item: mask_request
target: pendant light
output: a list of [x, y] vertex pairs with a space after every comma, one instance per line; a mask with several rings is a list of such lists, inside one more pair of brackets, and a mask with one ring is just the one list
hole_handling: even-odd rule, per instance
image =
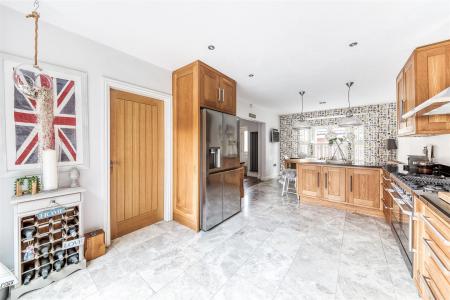
[[25, 95], [33, 99], [37, 99], [41, 96], [46, 96], [52, 93], [53, 83], [51, 76], [47, 75], [38, 64], [38, 24], [40, 16], [38, 12], [39, 4], [39, 0], [34, 0], [34, 8], [32, 12], [25, 17], [34, 19], [34, 61], [33, 65], [25, 64], [20, 65], [14, 68], [13, 79], [16, 88]]
[[311, 125], [305, 119], [303, 112], [303, 97], [305, 93], [305, 91], [301, 90], [303, 91], [299, 91], [299, 93], [301, 97], [301, 111], [299, 119], [294, 122], [293, 127], [294, 130], [307, 129], [311, 128]]
[[346, 112], [345, 117], [340, 120], [339, 125], [341, 127], [350, 127], [359, 126], [363, 125], [363, 123], [360, 119], [353, 115], [353, 114], [350, 103], [350, 92], [351, 86], [355, 83], [353, 82], [347, 82], [346, 85], [348, 88], [348, 96], [347, 94], [348, 102], [348, 108]]

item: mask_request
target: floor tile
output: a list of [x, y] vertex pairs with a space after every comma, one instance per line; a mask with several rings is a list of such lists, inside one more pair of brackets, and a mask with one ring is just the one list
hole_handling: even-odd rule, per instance
[[417, 291], [401, 256], [398, 246], [390, 229], [384, 220], [343, 211], [304, 203], [298, 204], [294, 196], [281, 197], [279, 184], [275, 181], [267, 181], [250, 187], [242, 201], [242, 212], [209, 231], [197, 233], [175, 222], [159, 222], [114, 240], [106, 255], [89, 262], [87, 268], [45, 288], [25, 295], [23, 299], [174, 299], [338, 299], [417, 299]]

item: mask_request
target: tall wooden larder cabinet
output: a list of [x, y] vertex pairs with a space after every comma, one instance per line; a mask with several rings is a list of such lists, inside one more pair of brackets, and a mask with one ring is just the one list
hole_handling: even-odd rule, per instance
[[200, 227], [200, 108], [207, 108], [234, 115], [236, 114], [236, 81], [200, 61], [196, 61], [188, 65], [174, 71], [172, 75], [173, 101], [173, 214], [174, 220], [197, 231]]

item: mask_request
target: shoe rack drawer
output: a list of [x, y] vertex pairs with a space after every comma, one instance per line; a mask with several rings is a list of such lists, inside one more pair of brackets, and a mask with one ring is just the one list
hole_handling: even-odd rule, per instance
[[17, 208], [18, 210], [18, 214], [26, 213], [37, 210], [41, 210], [45, 207], [51, 207], [55, 205], [67, 206], [75, 202], [81, 201], [81, 193], [74, 193], [76, 194], [65, 195], [62, 197], [55, 197], [42, 199], [33, 201], [25, 202], [21, 203]]

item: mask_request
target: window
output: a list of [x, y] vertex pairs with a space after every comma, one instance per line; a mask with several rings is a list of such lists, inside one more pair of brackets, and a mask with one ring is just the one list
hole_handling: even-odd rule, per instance
[[[313, 157], [319, 159], [343, 159], [341, 158], [351, 159], [354, 161], [364, 161], [364, 126], [360, 126], [352, 128], [346, 128], [335, 126], [330, 127], [314, 127], [310, 129], [303, 129], [298, 131], [298, 153], [299, 157]], [[343, 158], [336, 144], [330, 144], [329, 140], [333, 138], [340, 138], [344, 140], [338, 142], [344, 156]]]
[[310, 150], [309, 152], [311, 141], [311, 131], [307, 129], [300, 129], [298, 133], [298, 149], [297, 153], [298, 157], [306, 157], [310, 156]]
[[248, 135], [248, 130], [246, 130], [245, 129], [244, 134], [243, 149], [244, 153], [248, 153], [248, 144], [249, 140]]

